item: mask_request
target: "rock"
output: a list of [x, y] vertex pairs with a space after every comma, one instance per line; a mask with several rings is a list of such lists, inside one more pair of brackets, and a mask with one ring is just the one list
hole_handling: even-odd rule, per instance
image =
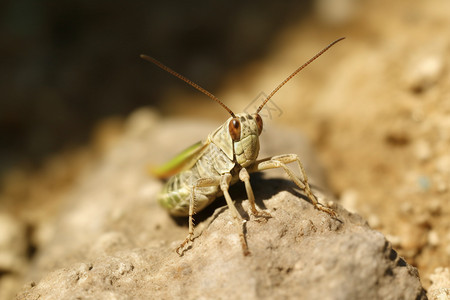
[[4, 213], [0, 213], [0, 273], [17, 273], [23, 271], [26, 259], [25, 259], [28, 243], [27, 243], [25, 226], [9, 214]]
[[413, 150], [417, 159], [421, 161], [425, 161], [429, 159], [432, 155], [433, 154], [429, 143], [424, 139], [419, 139], [421, 140], [416, 141], [414, 145], [413, 146]]
[[440, 268], [435, 269], [434, 273], [430, 275], [430, 277], [432, 284], [429, 289], [428, 294], [430, 300], [445, 300], [450, 299], [450, 272], [449, 268], [444, 268], [440, 267]]
[[[335, 207], [342, 223], [314, 209], [311, 204], [284, 190], [264, 202], [273, 217], [264, 223], [251, 220], [247, 223], [247, 238], [251, 255], [243, 256], [235, 226], [228, 210], [220, 208], [205, 222], [209, 224], [196, 239], [191, 249], [180, 258], [173, 250], [176, 244], [167, 242], [152, 246], [123, 250], [108, 251], [49, 273], [35, 286], [27, 288], [18, 299], [32, 299], [40, 297], [47, 299], [137, 299], [159, 298], [208, 299], [220, 297], [231, 299], [273, 299], [277, 298], [314, 299], [404, 299], [424, 299], [424, 292], [420, 284], [417, 271], [396, 254], [382, 234], [370, 229], [360, 217], [351, 214], [339, 207]], [[242, 205], [247, 208], [247, 200]]]
[[[234, 299], [353, 299], [357, 298], [408, 299], [424, 299], [425, 295], [416, 270], [396, 254], [382, 234], [371, 229], [361, 217], [350, 213], [337, 204], [333, 206], [339, 216], [339, 221], [315, 209], [283, 174], [272, 170], [261, 175], [253, 174], [251, 179], [258, 205], [271, 213], [272, 217], [263, 222], [248, 216], [248, 201], [242, 184], [236, 184], [229, 191], [241, 215], [246, 219], [245, 232], [251, 256], [243, 256], [237, 229], [223, 199], [219, 198], [208, 208], [196, 215], [196, 239], [181, 258], [173, 251], [187, 235], [186, 218], [171, 218], [154, 200], [162, 184], [145, 174], [145, 166], [150, 161], [156, 163], [207, 135], [215, 126], [186, 121], [137, 122], [136, 118], [152, 118], [153, 114], [141, 111], [131, 118], [134, 124], [139, 124], [139, 130], [130, 129], [131, 123], [122, 138], [109, 153], [86, 173], [77, 186], [63, 199], [65, 206], [54, 221], [55, 232], [50, 243], [39, 247], [28, 280], [34, 282], [22, 289], [17, 299], [168, 299], [172, 298], [195, 299], [225, 298]], [[260, 157], [285, 153], [299, 153], [305, 165], [315, 192], [324, 204], [333, 199], [327, 195], [323, 174], [312, 155], [312, 151], [297, 133], [283, 129], [265, 133]]]
[[0, 299], [8, 299], [12, 298], [20, 287], [20, 277], [25, 273], [27, 262], [27, 251], [28, 245], [26, 235], [26, 230], [25, 226], [12, 216], [6, 213], [0, 213]]
[[444, 68], [444, 61], [442, 55], [436, 54], [434, 55], [417, 55], [416, 60], [411, 65], [405, 77], [408, 85], [411, 90], [417, 93], [423, 92], [433, 86], [440, 78], [443, 72]]

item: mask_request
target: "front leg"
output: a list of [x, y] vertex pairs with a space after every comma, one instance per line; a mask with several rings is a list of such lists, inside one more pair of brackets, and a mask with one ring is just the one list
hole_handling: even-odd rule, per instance
[[[313, 194], [309, 185], [307, 176], [303, 166], [297, 154], [284, 154], [261, 160], [255, 162], [249, 170], [250, 172], [254, 172], [277, 168], [282, 168], [286, 172], [289, 177], [300, 189], [304, 191], [306, 195], [311, 201], [315, 208], [325, 212], [334, 218], [337, 217], [335, 212], [331, 209], [319, 203], [315, 195]], [[286, 164], [293, 162], [297, 162], [303, 178], [302, 182], [295, 174]]]
[[250, 182], [250, 177], [248, 172], [246, 168], [242, 168], [239, 173], [239, 176], [240, 180], [244, 182], [248, 199], [249, 201], [252, 215], [253, 215], [258, 218], [270, 218], [272, 217], [269, 212], [262, 211], [258, 211], [256, 208], [255, 199], [253, 191]]

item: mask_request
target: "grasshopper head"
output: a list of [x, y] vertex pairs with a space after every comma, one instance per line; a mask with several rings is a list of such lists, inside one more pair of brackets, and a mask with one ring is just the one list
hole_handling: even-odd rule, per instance
[[258, 113], [253, 114], [243, 113], [242, 113], [231, 116], [226, 122], [210, 135], [209, 139], [225, 153], [229, 159], [243, 167], [247, 167], [253, 163], [254, 163], [258, 156], [260, 147], [259, 146], [259, 135], [261, 134], [263, 127], [262, 119]]
[[263, 123], [259, 114], [254, 114], [240, 113], [228, 120], [228, 130], [233, 143], [233, 148], [236, 162], [243, 167], [246, 167], [252, 164], [257, 159], [259, 152], [259, 135], [261, 134], [263, 127]]
[[279, 89], [309, 64], [320, 56], [335, 44], [345, 38], [339, 38], [327, 46], [298, 68], [274, 89], [258, 108], [254, 114], [241, 113], [235, 115], [231, 109], [230, 109], [216, 97], [195, 83], [178, 73], [174, 71], [155, 59], [145, 55], [141, 55], [142, 58], [151, 62], [159, 67], [184, 81], [188, 84], [200, 91], [221, 105], [224, 109], [228, 111], [232, 117], [208, 137], [208, 138], [222, 150], [231, 161], [235, 157], [235, 162], [244, 167], [251, 165], [256, 159], [259, 153], [259, 136], [262, 132], [263, 124], [259, 113], [265, 105]]

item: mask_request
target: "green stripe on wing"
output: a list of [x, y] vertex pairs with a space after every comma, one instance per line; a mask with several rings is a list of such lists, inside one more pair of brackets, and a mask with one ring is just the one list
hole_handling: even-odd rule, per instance
[[199, 141], [184, 150], [166, 163], [158, 167], [154, 168], [150, 167], [149, 170], [151, 174], [161, 179], [165, 179], [170, 177], [180, 172], [188, 169], [192, 167], [203, 153], [203, 151], [209, 143], [206, 143], [202, 141]]

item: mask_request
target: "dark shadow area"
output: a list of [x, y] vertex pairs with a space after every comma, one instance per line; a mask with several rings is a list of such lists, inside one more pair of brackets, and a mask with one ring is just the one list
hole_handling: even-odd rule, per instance
[[[269, 199], [281, 191], [287, 191], [300, 198], [310, 203], [312, 202], [304, 195], [300, 192], [298, 187], [293, 182], [288, 179], [278, 178], [265, 178], [263, 173], [260, 172], [251, 174], [251, 182], [255, 198], [255, 202], [258, 209], [264, 210], [267, 209], [263, 201]], [[223, 196], [220, 196], [203, 210], [194, 215], [195, 224], [203, 222], [215, 214], [215, 218], [221, 213], [228, 209], [226, 202]], [[231, 197], [234, 202], [236, 207], [242, 218], [248, 220], [250, 217], [248, 212], [242, 206], [242, 201], [247, 199], [244, 183], [238, 182], [229, 188], [229, 192]], [[179, 226], [188, 226], [188, 217], [172, 217]], [[216, 210], [220, 208], [222, 208], [217, 213]]]
[[2, 64], [0, 86], [2, 92], [0, 116], [0, 175], [8, 168], [24, 162], [31, 166], [38, 166], [42, 159], [63, 149], [85, 144], [96, 121], [109, 116], [124, 116], [142, 105], [161, 107], [161, 95], [175, 89], [191, 89], [181, 82], [139, 58], [140, 53], [151, 55], [214, 93], [224, 76], [234, 68], [253, 61], [264, 55], [270, 48], [271, 42], [278, 32], [293, 22], [298, 22], [311, 11], [312, 0], [277, 2], [265, 1], [254, 4], [235, 2], [211, 2], [203, 1], [195, 4], [179, 1], [169, 3], [150, 1], [50, 1], [38, 2], [7, 0], [0, 4], [2, 21], [0, 31], [2, 42], [0, 49]]
[[407, 265], [406, 261], [401, 257], [400, 256], [397, 262], [397, 265], [402, 267], [406, 267]]
[[27, 247], [27, 258], [31, 261], [37, 253], [38, 249], [37, 245], [34, 243], [33, 238], [34, 233], [35, 235], [35, 230], [36, 230], [35, 226], [31, 224], [28, 224], [26, 228], [26, 235], [28, 244]]
[[389, 259], [393, 261], [395, 261], [396, 260], [398, 256], [397, 252], [393, 249], [391, 249], [389, 255]]
[[[395, 261], [397, 266], [399, 266], [403, 267], [407, 266], [407, 264], [405, 260], [401, 257], [398, 254], [395, 250], [391, 248], [389, 252], [389, 256], [388, 256], [390, 260]], [[391, 247], [389, 243], [390, 242], [386, 242], [387, 246], [388, 244], [390, 248]]]

